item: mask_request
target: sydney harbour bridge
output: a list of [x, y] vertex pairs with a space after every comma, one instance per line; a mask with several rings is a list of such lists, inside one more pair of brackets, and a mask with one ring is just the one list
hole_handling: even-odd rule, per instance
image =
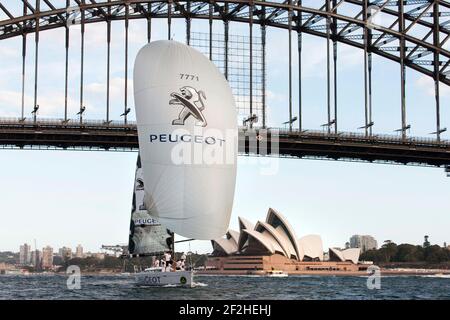
[[[240, 24], [246, 35], [245, 81], [247, 98], [239, 134], [240, 152], [244, 154], [259, 153], [258, 144], [276, 131], [268, 126], [266, 107], [268, 62], [266, 58], [267, 33], [273, 30], [282, 30], [288, 48], [284, 55], [288, 96], [285, 111], [288, 116], [283, 128], [276, 130], [279, 146], [279, 156], [377, 162], [441, 167], [450, 172], [450, 142], [445, 136], [450, 119], [443, 116], [441, 111], [450, 107], [441, 103], [441, 89], [450, 85], [450, 2], [442, 0], [349, 0], [221, 1], [211, 0], [207, 1], [65, 0], [0, 0], [0, 46], [15, 38], [17, 56], [21, 58], [21, 84], [17, 112], [14, 117], [3, 115], [0, 105], [0, 144], [1, 148], [109, 150], [138, 150], [136, 123], [130, 120], [132, 105], [128, 98], [130, 66], [133, 62], [129, 52], [130, 24], [138, 20], [145, 23], [146, 40], [150, 43], [155, 32], [155, 21], [166, 23], [167, 39], [171, 39], [175, 22], [183, 21], [185, 42], [193, 46], [194, 36], [190, 26], [196, 21], [207, 21], [205, 47], [212, 61], [215, 48], [220, 45], [221, 70], [232, 83], [232, 39], [231, 24]], [[305, 34], [326, 40], [325, 78], [326, 94], [326, 117], [321, 131], [305, 128], [304, 115], [308, 107], [303, 100], [304, 51], [303, 44]], [[353, 132], [340, 131], [338, 93], [339, 59], [337, 47], [343, 45], [352, 47], [363, 55], [361, 77], [354, 81], [363, 82], [363, 123], [355, 123]], [[39, 112], [47, 107], [40, 101], [39, 82], [42, 78], [38, 63], [50, 52], [42, 49], [41, 37], [52, 29], [63, 30], [59, 41], [65, 53], [63, 68], [65, 73], [63, 90], [64, 100], [60, 107], [63, 117], [40, 117]], [[105, 47], [107, 52], [105, 59], [106, 93], [104, 105], [100, 106], [104, 116], [100, 119], [93, 119], [85, 114], [85, 38], [92, 24], [105, 25], [106, 41], [95, 45]], [[399, 81], [398, 100], [399, 121], [394, 134], [392, 130], [381, 134], [373, 130], [384, 117], [373, 119], [373, 85], [374, 55], [396, 63]], [[429, 78], [434, 87], [433, 111], [434, 124], [426, 137], [409, 136], [409, 129], [415, 125], [408, 120], [407, 71], [411, 70]], [[119, 23], [125, 36], [122, 44], [124, 80], [121, 90], [125, 92], [120, 115], [111, 113], [111, 39], [114, 35], [113, 23]], [[67, 112], [70, 90], [69, 71], [75, 68], [80, 72], [77, 98], [79, 109], [76, 115]], [[32, 100], [25, 99], [25, 83], [31, 81]], [[80, 37], [79, 46], [71, 48], [71, 39], [76, 31]], [[75, 50], [80, 53], [77, 62], [69, 58], [69, 52]], [[213, 26], [222, 28], [220, 39], [213, 35]], [[256, 136], [257, 147], [253, 148], [250, 140]]]

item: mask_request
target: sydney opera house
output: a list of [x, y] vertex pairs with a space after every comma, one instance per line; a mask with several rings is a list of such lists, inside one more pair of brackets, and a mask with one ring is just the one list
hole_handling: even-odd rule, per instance
[[330, 248], [326, 259], [324, 259], [324, 253], [321, 236], [317, 235], [308, 235], [298, 238], [290, 224], [279, 212], [270, 207], [265, 221], [258, 221], [256, 225], [243, 218], [239, 217], [239, 231], [229, 230], [224, 237], [212, 241], [213, 251], [206, 264], [207, 270], [214, 272], [237, 274], [262, 273], [272, 270], [281, 270], [293, 274], [297, 273], [346, 272], [355, 272], [365, 270], [367, 266], [358, 264], [360, 249], [350, 249], [342, 250], [335, 248]]

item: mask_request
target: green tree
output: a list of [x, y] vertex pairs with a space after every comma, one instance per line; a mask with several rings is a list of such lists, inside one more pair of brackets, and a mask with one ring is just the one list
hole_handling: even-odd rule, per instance
[[431, 245], [433, 246], [426, 247], [424, 251], [425, 262], [426, 261], [430, 263], [438, 263], [446, 261], [448, 261], [448, 255], [446, 251], [448, 251], [448, 250], [437, 245]]
[[386, 240], [384, 244], [382, 246], [379, 251], [380, 252], [380, 256], [381, 262], [392, 262], [397, 252], [397, 245], [393, 242], [389, 240]]
[[395, 257], [393, 257], [392, 261], [399, 262], [414, 262], [423, 261], [423, 252], [422, 247], [409, 244], [401, 244], [397, 246], [397, 251]]

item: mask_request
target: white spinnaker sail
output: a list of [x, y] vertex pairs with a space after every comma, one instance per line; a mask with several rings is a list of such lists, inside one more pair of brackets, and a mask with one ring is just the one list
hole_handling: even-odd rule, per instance
[[202, 54], [189, 46], [173, 41], [156, 41], [147, 45], [140, 50], [136, 59], [134, 71], [134, 91], [140, 151], [144, 178], [147, 210], [165, 226], [172, 231], [182, 236], [197, 239], [215, 239], [225, 234], [228, 228], [231, 214], [235, 187], [237, 152], [237, 118], [234, 98], [228, 83], [217, 67]]
[[138, 155], [135, 177], [132, 205], [128, 250], [130, 255], [135, 256], [157, 255], [172, 250], [172, 238], [171, 233], [154, 218], [150, 216], [147, 210], [146, 210], [144, 201], [145, 193], [144, 189], [145, 187], [142, 174], [142, 170], [140, 156]]

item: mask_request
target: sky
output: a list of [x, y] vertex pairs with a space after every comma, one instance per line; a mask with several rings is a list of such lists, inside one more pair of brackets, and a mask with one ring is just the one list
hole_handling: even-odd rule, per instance
[[[371, 234], [381, 243], [385, 240], [421, 244], [426, 233], [434, 244], [450, 243], [450, 181], [442, 169], [406, 166], [318, 160], [239, 157], [236, 190], [230, 228], [238, 230], [237, 217], [242, 216], [254, 222], [265, 219], [269, 206], [280, 211], [289, 221], [299, 237], [309, 234], [320, 234], [325, 246], [342, 246], [354, 234]], [[20, 243], [37, 241], [38, 248], [48, 245], [55, 247], [83, 245], [88, 251], [99, 251], [101, 244], [127, 243], [136, 153], [111, 152], [0, 150], [0, 250], [18, 251]], [[41, 32], [39, 83], [40, 118], [59, 118], [63, 117], [64, 59], [63, 29]], [[326, 41], [304, 34], [303, 63], [303, 128], [319, 130], [326, 121]], [[364, 124], [363, 55], [361, 51], [339, 44], [338, 86], [339, 130], [355, 132]], [[374, 55], [373, 87], [374, 133], [393, 134], [400, 126], [399, 65]], [[278, 127], [288, 119], [288, 91], [286, 55], [288, 46], [287, 35], [284, 31], [269, 29], [267, 37], [268, 126]], [[104, 119], [106, 65], [104, 61], [106, 32], [104, 23], [86, 26], [85, 102], [87, 118]], [[21, 81], [21, 38], [0, 41], [0, 117], [20, 117]], [[410, 135], [426, 137], [435, 129], [433, 83], [428, 77], [408, 69], [407, 99], [408, 121], [412, 125]], [[123, 22], [114, 22], [112, 49], [112, 117], [117, 120], [123, 109], [124, 58], [123, 47]], [[79, 108], [79, 26], [71, 29], [70, 69], [69, 78], [69, 116], [74, 118]], [[33, 81], [34, 37], [30, 34], [28, 41], [26, 96], [26, 117], [32, 111]], [[130, 23], [130, 67], [138, 50], [146, 41], [145, 25], [141, 20]], [[441, 86], [442, 126], [450, 126], [450, 88]], [[179, 247], [200, 252], [212, 251], [209, 241], [196, 241]], [[161, 20], [153, 23], [153, 39], [164, 39], [167, 33], [167, 25]], [[173, 24], [173, 39], [184, 42], [184, 26], [181, 20]], [[298, 82], [297, 66], [296, 34], [293, 32], [293, 84]], [[246, 26], [233, 23], [229, 32], [243, 34], [248, 31]], [[193, 21], [192, 32], [204, 32], [207, 22]], [[132, 108], [132, 71], [129, 72], [129, 100]], [[294, 89], [294, 115], [297, 115], [298, 92]], [[214, 33], [223, 33], [222, 24], [214, 22]], [[267, 175], [267, 168], [275, 169], [275, 174]], [[442, 137], [450, 138], [448, 131]]]

